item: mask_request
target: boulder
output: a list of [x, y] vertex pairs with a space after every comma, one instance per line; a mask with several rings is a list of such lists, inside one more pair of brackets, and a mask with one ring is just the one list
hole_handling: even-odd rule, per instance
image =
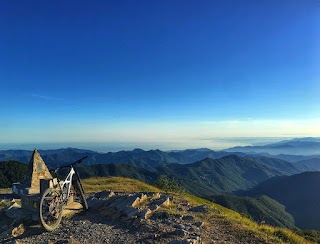
[[154, 213], [148, 208], [143, 209], [139, 214], [140, 218], [141, 219], [147, 219]]
[[197, 222], [196, 221], [195, 226], [199, 228], [204, 226], [204, 222]]
[[137, 215], [138, 211], [138, 210], [137, 208], [129, 207], [127, 208], [123, 211], [126, 216], [131, 218]]
[[115, 193], [113, 191], [105, 190], [106, 191], [99, 192], [95, 194], [95, 198], [98, 198], [104, 200], [109, 198], [115, 196]]
[[105, 200], [93, 198], [88, 198], [87, 201], [89, 208], [98, 208], [104, 205], [105, 204]]
[[195, 207], [189, 208], [189, 211], [194, 212], [203, 212], [201, 213], [206, 212], [207, 212], [207, 207], [208, 209], [207, 205], [200, 205]]
[[194, 220], [194, 217], [190, 215], [186, 215], [188, 216], [184, 216], [183, 215], [182, 220], [189, 221]]
[[154, 204], [156, 204], [162, 207], [169, 207], [171, 203], [170, 200], [170, 198], [164, 195], [162, 196], [158, 199], [155, 201], [154, 200]]

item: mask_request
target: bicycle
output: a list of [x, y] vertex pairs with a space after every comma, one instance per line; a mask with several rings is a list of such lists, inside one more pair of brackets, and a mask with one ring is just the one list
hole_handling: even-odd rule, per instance
[[[59, 225], [61, 221], [62, 217], [62, 212], [65, 206], [67, 205], [70, 195], [75, 195], [73, 191], [71, 194], [71, 188], [72, 184], [76, 193], [79, 197], [84, 210], [88, 210], [88, 206], [85, 195], [84, 190], [81, 183], [79, 175], [75, 170], [73, 166], [74, 165], [81, 162], [89, 156], [86, 156], [68, 165], [56, 168], [53, 172], [55, 173], [58, 183], [57, 185], [44, 191], [41, 198], [39, 208], [39, 216], [41, 224], [47, 231], [52, 231], [56, 229]], [[63, 168], [70, 168], [69, 172], [67, 176], [64, 181], [60, 181], [57, 175], [58, 171]]]

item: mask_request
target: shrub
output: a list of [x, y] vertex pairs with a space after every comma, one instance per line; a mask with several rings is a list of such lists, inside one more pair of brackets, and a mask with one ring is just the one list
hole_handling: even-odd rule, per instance
[[169, 176], [162, 175], [156, 180], [155, 185], [159, 188], [160, 188], [166, 192], [172, 192], [183, 193], [185, 190], [175, 181], [173, 177], [171, 178], [167, 177]]

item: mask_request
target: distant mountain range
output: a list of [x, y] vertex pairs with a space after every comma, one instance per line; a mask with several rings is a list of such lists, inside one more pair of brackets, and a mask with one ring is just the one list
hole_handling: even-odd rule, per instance
[[[221, 151], [215, 151], [208, 149], [190, 149], [179, 151], [172, 151], [166, 152], [159, 150], [151, 150], [147, 151], [140, 149], [135, 149], [131, 151], [124, 151], [104, 153], [100, 153], [92, 151], [73, 148], [64, 148], [66, 149], [48, 150], [39, 150], [39, 152], [46, 163], [50, 167], [60, 166], [74, 161], [84, 156], [88, 156], [88, 159], [82, 162], [87, 165], [104, 164], [108, 164], [112, 163], [117, 164], [130, 164], [130, 165], [151, 170], [159, 166], [173, 163], [186, 164], [195, 162], [209, 157], [212, 158], [220, 158], [229, 154], [246, 155], [243, 153], [232, 153]], [[32, 152], [33, 151], [21, 150], [2, 150], [0, 153], [0, 160], [16, 160], [25, 163], [29, 162]]]
[[243, 194], [247, 196], [253, 196], [266, 195], [274, 199], [285, 206], [287, 212], [293, 215], [297, 227], [305, 229], [320, 229], [320, 213], [319, 209], [320, 203], [320, 172], [304, 172], [304, 173], [288, 176], [281, 176], [272, 178], [258, 185], [252, 189]]
[[306, 138], [298, 138], [290, 140], [286, 140], [262, 146], [253, 146], [235, 147], [224, 150], [224, 151], [231, 152], [254, 153], [268, 153], [274, 155], [282, 154], [297, 155], [320, 155], [320, 138], [313, 138], [310, 137]]
[[[218, 159], [228, 155], [234, 154], [240, 156], [264, 157], [275, 158], [305, 165], [314, 170], [320, 170], [320, 138], [296, 138], [298, 139], [287, 140], [263, 146], [257, 146], [237, 147], [226, 149], [222, 151], [214, 151], [206, 148], [198, 149], [191, 149], [176, 151], [147, 150], [137, 149], [130, 151], [124, 151], [104, 153], [99, 153], [94, 151], [72, 148], [68, 148], [53, 150], [38, 150], [49, 167], [54, 167], [72, 162], [86, 155], [90, 157], [83, 163], [88, 165], [113, 163], [118, 164], [129, 164], [134, 166], [151, 170], [159, 166], [173, 163], [184, 164], [193, 163], [208, 158]], [[21, 150], [0, 150], [0, 160], [15, 160], [26, 163], [29, 161], [33, 151]]]

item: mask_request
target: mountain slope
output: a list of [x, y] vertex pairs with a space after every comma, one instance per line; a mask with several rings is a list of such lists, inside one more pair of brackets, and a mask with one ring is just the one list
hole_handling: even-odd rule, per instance
[[295, 228], [295, 224], [294, 219], [290, 214], [285, 211], [285, 207], [276, 201], [266, 196], [252, 197], [242, 197], [230, 195], [218, 195], [209, 197], [209, 199], [225, 207], [246, 215], [249, 216], [259, 223], [265, 223], [269, 225], [280, 227], [284, 227], [292, 229]]
[[313, 168], [320, 171], [320, 157], [317, 158], [313, 157], [311, 158], [298, 161], [299, 164], [304, 165], [308, 167]]
[[320, 230], [320, 213], [319, 209], [320, 203], [320, 188], [318, 187], [320, 184], [320, 172], [304, 172], [304, 173], [288, 176], [276, 177], [268, 180], [258, 185], [244, 194], [248, 196], [266, 195], [274, 199], [284, 205], [289, 213], [293, 215], [297, 226], [304, 229], [315, 229]]
[[203, 196], [208, 196], [216, 194], [231, 193], [235, 191], [248, 189], [263, 181], [275, 176], [298, 173], [304, 171], [298, 166], [281, 160], [265, 158], [242, 157], [234, 155], [230, 155], [219, 159], [214, 159], [208, 158], [196, 163], [183, 165], [179, 164], [171, 164], [157, 168], [158, 173], [173, 177], [187, 190], [192, 193]]

